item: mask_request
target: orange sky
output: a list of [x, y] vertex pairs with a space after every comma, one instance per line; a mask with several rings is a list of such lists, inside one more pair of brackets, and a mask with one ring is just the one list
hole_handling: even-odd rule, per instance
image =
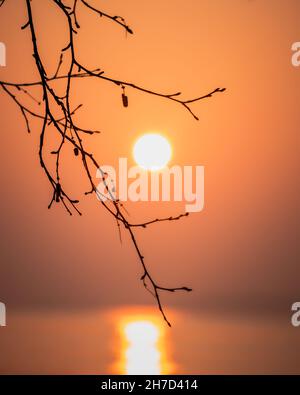
[[[193, 287], [193, 293], [162, 296], [166, 308], [189, 310], [198, 323], [180, 326], [181, 334], [195, 339], [204, 314], [219, 314], [220, 327], [226, 326], [232, 342], [239, 326], [230, 328], [228, 317], [248, 317], [265, 322], [271, 333], [270, 318], [285, 328], [274, 341], [285, 343], [290, 329], [290, 305], [299, 299], [299, 135], [300, 69], [291, 65], [291, 44], [300, 40], [299, 17], [300, 5], [298, 0], [217, 0], [161, 1], [113, 0], [95, 2], [107, 12], [124, 16], [136, 34], [127, 37], [121, 28], [82, 9], [78, 11], [81, 27], [76, 44], [79, 60], [92, 68], [101, 67], [108, 75], [163, 92], [182, 91], [187, 98], [203, 94], [217, 87], [226, 87], [228, 91], [192, 106], [201, 119], [196, 121], [182, 108], [171, 102], [129, 90], [129, 108], [122, 108], [120, 88], [101, 81], [79, 81], [74, 83], [73, 104], [85, 103], [77, 120], [86, 127], [101, 129], [101, 136], [87, 136], [87, 145], [103, 164], [116, 164], [119, 157], [127, 157], [132, 164], [132, 146], [137, 137], [149, 131], [162, 132], [173, 145], [172, 165], [205, 165], [205, 209], [178, 222], [161, 224], [136, 233], [152, 273], [166, 285], [187, 285]], [[44, 314], [60, 311], [67, 315], [76, 309], [83, 314], [88, 310], [141, 304], [155, 306], [155, 302], [138, 281], [141, 269], [127, 235], [120, 246], [115, 221], [98, 206], [95, 198], [82, 196], [87, 188], [77, 162], [68, 155], [64, 165], [66, 183], [81, 201], [82, 217], [69, 217], [59, 205], [47, 210], [50, 194], [49, 185], [39, 165], [38, 154], [39, 124], [33, 120], [33, 134], [28, 136], [22, 116], [10, 98], [0, 92], [1, 166], [1, 220], [2, 224], [0, 282], [0, 300], [6, 303], [9, 312], [24, 311], [16, 321], [27, 311]], [[7, 1], [0, 11], [0, 40], [7, 45], [7, 68], [0, 68], [0, 80], [24, 82], [37, 79], [29, 32], [19, 29], [26, 21], [26, 9], [24, 0]], [[66, 44], [67, 34], [62, 18], [48, 0], [33, 2], [39, 46], [50, 74], [55, 72], [58, 50]], [[129, 208], [132, 219], [140, 221], [154, 216], [179, 214], [184, 206], [177, 203], [131, 204]], [[294, 372], [297, 360], [283, 347], [287, 366]], [[206, 370], [222, 369], [216, 356]], [[21, 369], [17, 359], [9, 365], [11, 371]], [[186, 344], [184, 354], [187, 358], [193, 347]], [[269, 351], [265, 364], [271, 363], [274, 357]], [[88, 365], [85, 372], [97, 371], [97, 367]], [[259, 358], [258, 351], [253, 357], [253, 367]], [[233, 358], [230, 367], [237, 370], [237, 363]], [[16, 329], [7, 326], [5, 336]], [[56, 147], [54, 138], [49, 145], [49, 150]], [[66, 334], [74, 324], [66, 323]], [[192, 370], [195, 360], [186, 364]]]

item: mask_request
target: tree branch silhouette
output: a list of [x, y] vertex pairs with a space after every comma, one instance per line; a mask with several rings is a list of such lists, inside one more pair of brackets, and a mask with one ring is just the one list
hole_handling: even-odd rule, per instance
[[[171, 326], [161, 302], [161, 292], [192, 291], [187, 286], [175, 287], [164, 287], [159, 285], [149, 271], [134, 232], [135, 227], [146, 228], [154, 223], [178, 220], [188, 215], [188, 213], [164, 218], [158, 218], [142, 223], [131, 223], [128, 218], [128, 214], [122, 202], [114, 198], [114, 194], [109, 187], [106, 180], [106, 174], [91, 152], [85, 150], [83, 135], [99, 133], [99, 131], [83, 128], [74, 121], [74, 114], [84, 105], [80, 104], [75, 108], [71, 110], [70, 99], [73, 79], [83, 78], [105, 80], [120, 87], [124, 107], [128, 106], [127, 88], [163, 98], [177, 103], [190, 113], [197, 120], [199, 120], [189, 105], [211, 97], [217, 93], [224, 92], [226, 88], [217, 88], [206, 94], [190, 100], [181, 99], [181, 92], [166, 94], [154, 91], [129, 82], [113, 78], [107, 75], [100, 69], [91, 70], [77, 59], [74, 43], [74, 38], [80, 26], [76, 11], [79, 3], [89, 11], [110, 20], [124, 29], [126, 33], [133, 34], [133, 32], [121, 16], [112, 16], [92, 6], [85, 0], [74, 0], [73, 7], [69, 7], [60, 0], [52, 0], [53, 5], [63, 13], [68, 30], [68, 41], [60, 54], [56, 71], [53, 76], [49, 76], [40, 55], [35, 26], [36, 22], [34, 16], [30, 0], [26, 0], [26, 4], [28, 20], [22, 29], [29, 29], [32, 45], [34, 59], [39, 76], [39, 80], [32, 82], [18, 82], [0, 81], [1, 88], [12, 99], [19, 109], [25, 121], [27, 132], [31, 132], [30, 117], [42, 120], [39, 145], [39, 154], [40, 164], [49, 181], [52, 192], [52, 197], [48, 207], [51, 208], [54, 203], [61, 203], [70, 215], [74, 212], [81, 215], [78, 205], [79, 200], [71, 196], [61, 182], [61, 158], [63, 154], [62, 150], [65, 144], [71, 145], [75, 156], [80, 157], [90, 188], [85, 194], [94, 194], [99, 197], [102, 205], [116, 221], [120, 232], [120, 225], [128, 232], [143, 271], [141, 278], [143, 285], [155, 298], [159, 309], [166, 323]], [[55, 160], [55, 172], [49, 169], [44, 158], [45, 152], [45, 141], [51, 129], [61, 138], [57, 150], [51, 152]], [[91, 168], [99, 169], [104, 184], [110, 198], [105, 202], [100, 196], [91, 174]], [[35, 101], [39, 108], [38, 112], [23, 104], [20, 95], [24, 95]], [[64, 92], [62, 96], [58, 94], [51, 83], [60, 80], [65, 83]], [[61, 67], [64, 62], [64, 53], [69, 53], [68, 70], [65, 74], [60, 74]], [[42, 91], [41, 99], [36, 99], [28, 89], [33, 87], [40, 87]], [[0, 0], [0, 6], [4, 4], [4, 0]], [[58, 109], [60, 116], [55, 115]]]

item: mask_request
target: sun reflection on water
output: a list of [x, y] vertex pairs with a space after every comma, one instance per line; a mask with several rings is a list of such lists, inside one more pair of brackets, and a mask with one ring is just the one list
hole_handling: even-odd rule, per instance
[[171, 353], [167, 329], [159, 314], [151, 309], [147, 306], [129, 307], [125, 309], [114, 310], [111, 316], [113, 320], [116, 331], [112, 338], [113, 339], [112, 347], [115, 351], [115, 360], [110, 369], [116, 374], [143, 374], [147, 375], [172, 374], [174, 371], [174, 365], [171, 359]]
[[126, 374], [151, 374], [156, 375], [161, 374], [161, 353], [158, 348], [158, 342], [160, 334], [158, 327], [149, 321], [135, 321], [127, 324], [124, 329], [124, 333], [128, 343], [125, 353], [125, 364]]

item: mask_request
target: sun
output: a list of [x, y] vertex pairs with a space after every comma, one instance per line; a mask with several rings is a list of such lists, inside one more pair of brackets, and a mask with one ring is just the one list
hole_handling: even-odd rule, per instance
[[166, 138], [159, 134], [153, 133], [148, 133], [140, 137], [135, 143], [133, 150], [133, 154], [135, 161], [137, 165], [146, 170], [154, 171], [162, 169], [166, 166], [171, 158], [172, 153], [170, 144]]

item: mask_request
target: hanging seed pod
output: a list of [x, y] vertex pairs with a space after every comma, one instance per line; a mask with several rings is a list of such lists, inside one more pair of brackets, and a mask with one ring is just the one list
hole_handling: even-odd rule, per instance
[[124, 92], [122, 95], [122, 99], [123, 105], [125, 108], [128, 107], [128, 98], [125, 94]]
[[128, 107], [128, 98], [125, 93], [125, 86], [122, 86], [123, 93], [122, 94], [122, 101], [123, 105], [125, 108]]
[[75, 156], [78, 156], [79, 155], [79, 151], [77, 147], [76, 148], [75, 146], [74, 151]]

